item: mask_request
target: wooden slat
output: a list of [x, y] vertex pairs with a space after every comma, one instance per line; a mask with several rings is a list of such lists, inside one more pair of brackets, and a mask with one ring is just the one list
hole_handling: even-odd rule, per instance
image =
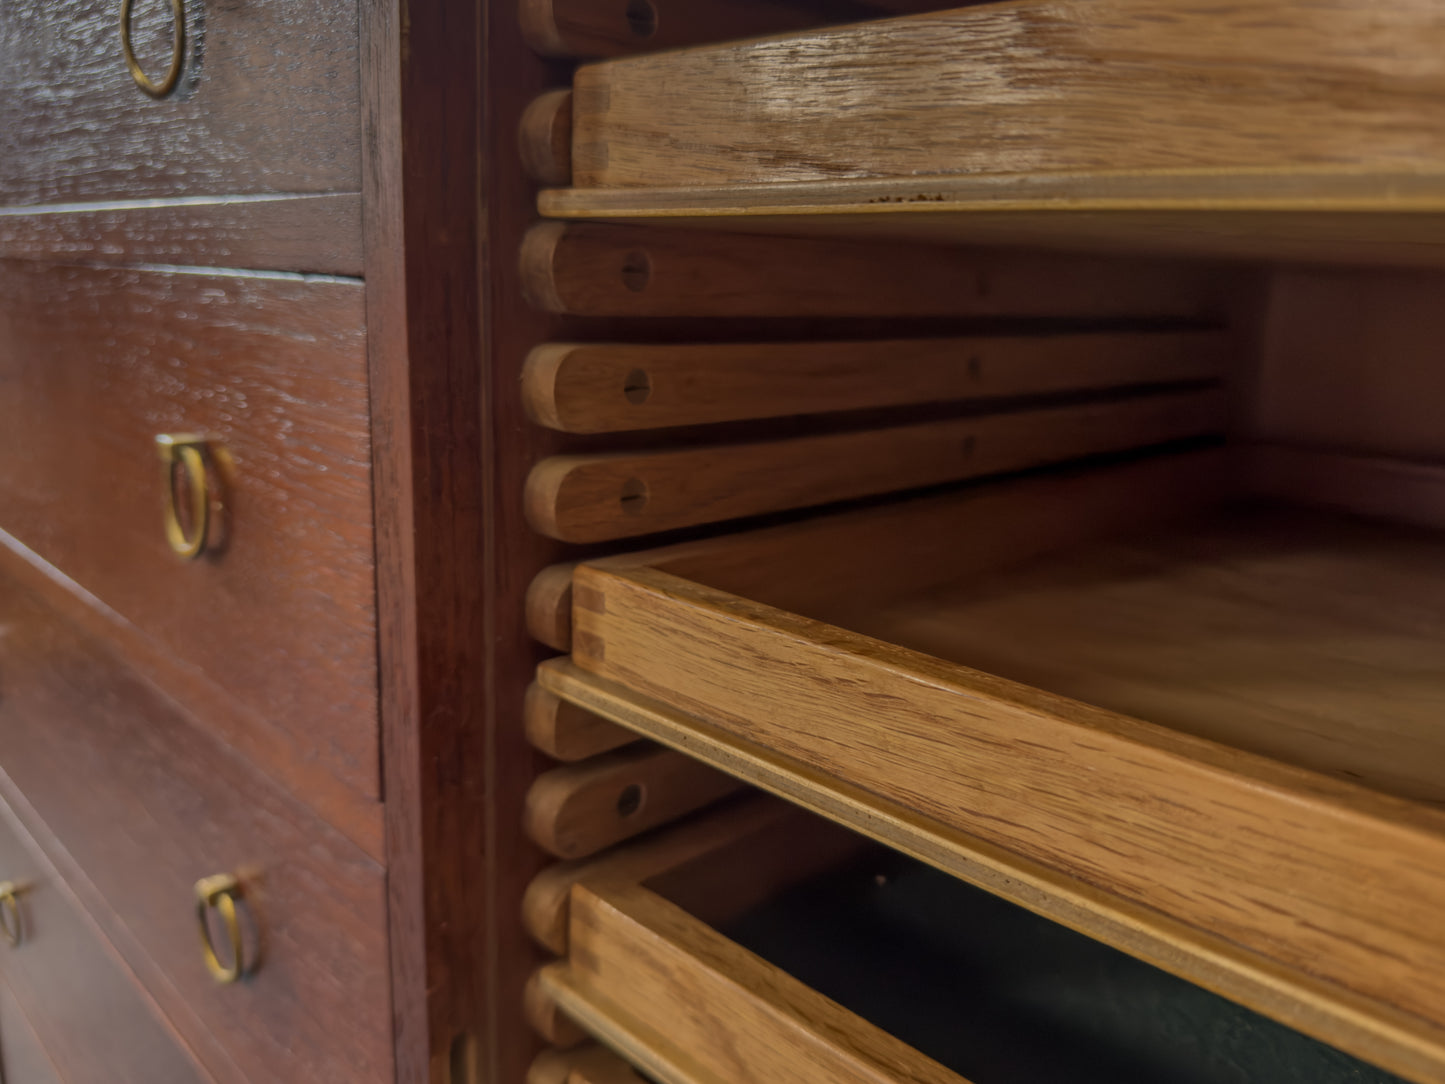
[[544, 185], [569, 185], [571, 176], [572, 94], [569, 89], [554, 89], [539, 96], [528, 105], [520, 120], [518, 134], [518, 147], [523, 166], [530, 178]]
[[640, 227], [548, 222], [531, 227], [521, 247], [520, 272], [528, 301], [547, 312], [578, 316], [673, 316], [1160, 317], [1199, 318], [1218, 314], [1215, 273], [1207, 268], [942, 247], [750, 236]]
[[725, 806], [590, 859], [555, 864], [543, 870], [528, 885], [523, 902], [523, 920], [528, 932], [540, 946], [560, 955], [567, 953], [567, 919], [569, 894], [573, 885], [582, 880], [646, 881], [757, 832], [774, 829], [801, 815], [798, 811], [769, 797], [747, 796]]
[[[1132, 951], [1394, 1071], [1432, 1080], [1445, 1078], [1445, 930], [1436, 919], [1445, 900], [1445, 813], [1198, 736], [1212, 728], [1193, 716], [1176, 731], [970, 668], [968, 653], [948, 654], [961, 605], [1030, 605], [1037, 586], [1044, 600], [1031, 622], [1006, 624], [997, 647], [1026, 655], [1034, 633], [1039, 667], [1055, 665], [1050, 618], [1075, 623], [1074, 653], [1101, 652], [1059, 691], [1112, 704], [1131, 691], [1198, 700], [1190, 686], [1215, 680], [1215, 733], [1236, 732], [1316, 768], [1331, 728], [1352, 749], [1401, 749], [1393, 764], [1362, 767], [1364, 775], [1403, 794], [1438, 780], [1438, 732], [1428, 725], [1439, 688], [1439, 656], [1431, 640], [1440, 597], [1438, 548], [1404, 532], [1357, 554], [1364, 526], [1304, 531], [1296, 560], [1268, 545], [1237, 560], [1165, 563], [1163, 574], [1150, 550], [1119, 549], [1124, 576], [1057, 561], [1064, 594], [1052, 602], [1046, 581], [962, 593], [932, 614], [921, 601], [909, 637], [922, 650], [893, 646], [907, 605], [870, 624], [856, 613], [845, 630], [649, 568], [605, 570], [584, 565], [576, 572], [574, 659], [596, 676], [691, 715], [830, 791], [843, 786], [893, 806], [927, 837], [975, 836], [988, 862], [1005, 853], [1042, 868], [1074, 898], [1085, 931], [1118, 944], [1121, 926], [1146, 931]], [[1095, 594], [1111, 582], [1128, 597], [1153, 603], [1141, 615]], [[1381, 689], [1408, 688], [1408, 699], [1357, 710]], [[859, 554], [857, 577], [892, 554]], [[1200, 618], [1191, 592], [1218, 599]], [[1338, 692], [1347, 710], [1330, 715]]]
[[551, 1050], [539, 1054], [530, 1067], [525, 1084], [647, 1084], [629, 1065], [606, 1048], [590, 1044], [583, 1048], [563, 1051]]
[[636, 735], [553, 695], [534, 682], [527, 688], [524, 704], [524, 725], [528, 741], [540, 751], [555, 759], [566, 762], [580, 761], [631, 744], [637, 740]]
[[583, 1026], [664, 1084], [899, 1084], [965, 1084], [962, 1078], [729, 940], [656, 895], [638, 886], [588, 884], [574, 887], [569, 939], [573, 948], [567, 964], [552, 965], [540, 972], [543, 986]]
[[536, 574], [526, 592], [524, 608], [527, 629], [532, 638], [558, 651], [570, 651], [571, 633], [571, 591], [573, 564], [566, 563], [546, 567]]
[[583, 858], [715, 802], [742, 788], [740, 782], [678, 753], [647, 744], [621, 750], [543, 772], [534, 781], [527, 794], [523, 825], [531, 839], [555, 856], [566, 859]]
[[653, 224], [673, 229], [846, 238], [858, 241], [1010, 246], [1157, 257], [1187, 255], [1215, 258], [1434, 268], [1445, 266], [1445, 176], [1438, 172], [1361, 174], [1301, 170], [1284, 173], [1215, 172], [1116, 174], [1112, 173], [927, 176], [880, 180], [841, 180], [765, 185], [547, 190], [539, 194], [538, 207], [545, 217]]
[[1197, 0], [1097, 0], [1083, 6], [1058, 0], [1017, 0], [930, 15], [604, 62], [580, 69], [575, 80], [574, 178], [578, 186], [719, 185], [945, 173], [1309, 168], [1325, 162], [1362, 171], [1412, 172], [1445, 167], [1445, 129], [1436, 120], [1445, 92], [1439, 8], [1433, 0], [1402, 0], [1383, 9], [1323, 0], [1276, 0], [1264, 22], [1250, 0], [1206, 4]]
[[839, 778], [825, 778], [792, 759], [580, 669], [566, 659], [544, 662], [538, 676], [548, 687], [661, 742], [681, 748], [768, 791], [1035, 912], [1138, 957], [1412, 1079], [1434, 1082], [1445, 1079], [1445, 1058], [1439, 1033], [1420, 1029], [1416, 1019], [1382, 1012], [1332, 985], [1315, 982], [1306, 975], [1286, 973], [1222, 938], [1184, 925], [1158, 911], [1134, 907], [1063, 872], [919, 816], [902, 803], [888, 800]]
[[1220, 376], [1229, 340], [1219, 332], [1179, 332], [776, 343], [703, 343], [675, 344], [555, 343], [536, 347], [523, 368], [522, 392], [532, 419], [553, 429], [574, 433], [602, 433], [948, 401], [964, 401], [1103, 387], [1206, 379]]
[[518, 0], [523, 32], [529, 45], [543, 56], [590, 58], [608, 57], [815, 27], [827, 20], [817, 5], [776, 0]]
[[1445, 466], [1379, 457], [1365, 457], [1280, 445], [1261, 445], [1248, 449], [1248, 484], [1258, 493], [1308, 504], [1437, 529], [1445, 529]]
[[530, 522], [540, 532], [568, 542], [596, 542], [935, 484], [1215, 433], [1223, 425], [1224, 403], [1218, 392], [1206, 391], [1142, 397], [1119, 401], [752, 444], [690, 448], [674, 451], [553, 457], [535, 466], [528, 480], [525, 505]]
[[539, 982], [535, 973], [526, 984], [523, 995], [523, 1011], [528, 1022], [541, 1038], [552, 1046], [565, 1050], [577, 1047], [587, 1041], [587, 1036], [560, 1008]]

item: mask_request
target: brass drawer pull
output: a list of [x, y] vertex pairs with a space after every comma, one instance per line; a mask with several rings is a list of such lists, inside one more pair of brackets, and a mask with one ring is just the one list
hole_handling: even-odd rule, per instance
[[[241, 892], [238, 880], [230, 874], [219, 874], [203, 878], [196, 882], [197, 915], [205, 964], [212, 977], [220, 984], [235, 983], [245, 972], [244, 947], [242, 931], [237, 908], [237, 899]], [[229, 946], [229, 961], [223, 961], [212, 939], [210, 916], [212, 910], [219, 915]]]
[[154, 439], [161, 459], [164, 496], [164, 526], [167, 542], [175, 553], [185, 559], [194, 559], [214, 546], [215, 518], [220, 508], [219, 495], [215, 490], [215, 466], [208, 443], [203, 437], [190, 434], [161, 434]]
[[9, 880], [0, 882], [0, 937], [13, 948], [18, 946], [24, 941], [24, 926], [18, 900], [20, 885]]
[[131, 38], [131, 28], [133, 0], [121, 0], [120, 19], [120, 35], [125, 60], [133, 80], [142, 91], [154, 98], [166, 97], [174, 89], [179, 81], [183, 62], [185, 43], [185, 19], [184, 0], [170, 0], [173, 20], [172, 53], [168, 69], [164, 77], [158, 82], [153, 81], [143, 70], [134, 53]]

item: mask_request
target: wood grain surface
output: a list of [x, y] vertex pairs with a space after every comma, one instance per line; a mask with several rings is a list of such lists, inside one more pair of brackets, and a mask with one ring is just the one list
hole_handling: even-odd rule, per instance
[[[546, 57], [602, 57], [665, 49], [814, 27], [828, 21], [827, 5], [769, 0], [569, 0], [518, 0], [519, 17], [528, 45]], [[843, 2], [831, 5], [837, 15], [857, 14]]]
[[571, 176], [571, 140], [572, 94], [568, 88], [549, 90], [535, 99], [523, 111], [518, 130], [518, 151], [527, 175], [538, 183], [555, 186], [569, 184]]
[[1210, 379], [1221, 375], [1229, 340], [1215, 332], [999, 336], [935, 339], [866, 339], [788, 343], [553, 343], [537, 347], [523, 368], [522, 391], [531, 417], [540, 424], [571, 433], [603, 433], [917, 404], [984, 399], [1113, 386]]
[[545, 312], [584, 317], [950, 316], [955, 317], [1218, 317], [1217, 272], [1207, 267], [1115, 261], [1003, 251], [724, 234], [631, 226], [548, 222], [532, 226], [521, 246], [520, 281], [528, 301]]
[[[335, 777], [367, 797], [378, 796], [375, 635], [368, 406], [361, 288], [354, 282], [105, 269], [12, 262], [0, 266], [0, 332], [7, 346], [0, 369], [7, 392], [0, 400], [0, 515], [6, 531], [163, 648], [171, 669], [207, 678], [234, 701], [230, 711], [206, 712], [205, 721], [268, 768], [293, 780], [298, 766]], [[169, 432], [202, 432], [220, 448], [227, 538], [223, 552], [186, 563], [171, 553], [163, 533], [161, 476], [153, 436]]]
[[1101, 171], [906, 176], [900, 178], [677, 187], [552, 189], [539, 193], [538, 207], [546, 217], [666, 226], [670, 228], [939, 244], [1021, 246], [1045, 250], [1341, 264], [1439, 268], [1445, 263], [1445, 175], [1438, 170], [1363, 173], [1321, 166], [1280, 171], [1173, 170], [1136, 173]]
[[0, 949], [7, 988], [24, 1020], [13, 1021], [0, 1010], [0, 1040], [6, 1084], [38, 1084], [46, 1079], [43, 1069], [31, 1072], [11, 1062], [13, 1032], [19, 1060], [25, 1031], [32, 1029], [38, 1046], [43, 1047], [42, 1063], [53, 1064], [50, 1079], [78, 1084], [199, 1084], [210, 1079], [185, 1050], [146, 992], [137, 987], [39, 846], [8, 809], [0, 808], [0, 877], [20, 886], [18, 901], [22, 933], [21, 944]]
[[[361, 187], [359, 69], [357, 0], [253, 0], [245, 5], [187, 3], [187, 49], [181, 84], [169, 97], [153, 101], [134, 84], [121, 52], [116, 7], [74, 0], [40, 4], [9, 4], [0, 31], [0, 204], [43, 204], [95, 200], [251, 193], [357, 192]], [[171, 5], [154, 0], [136, 0], [132, 32], [139, 62], [156, 79], [170, 58]]]
[[1307, 445], [1349, 453], [1438, 462], [1445, 459], [1445, 433], [1439, 423], [1439, 405], [1445, 395], [1445, 373], [1435, 361], [1439, 341], [1445, 334], [1445, 274], [1283, 270], [1272, 276], [1259, 372], [1252, 390], [1251, 430], [1264, 440]]
[[564, 1014], [535, 976], [527, 982], [523, 995], [523, 1008], [528, 1021], [541, 1038], [553, 1047], [563, 1049], [575, 1048], [584, 1043], [588, 1037], [569, 1017]]
[[0, 979], [0, 1070], [4, 1075], [3, 1079], [14, 1084], [63, 1084], [57, 1069], [7, 983]]
[[527, 512], [535, 529], [568, 542], [595, 542], [937, 484], [1221, 432], [1225, 420], [1219, 392], [1196, 391], [869, 430], [740, 445], [696, 447], [667, 451], [556, 457], [537, 464], [528, 480]]
[[962, 1078], [727, 939], [662, 898], [636, 885], [583, 883], [572, 889], [569, 961], [542, 970], [542, 984], [554, 998], [590, 1032], [624, 1054], [645, 1073], [669, 1084], [897, 1084], [962, 1084]]
[[644, 1080], [627, 1063], [604, 1047], [590, 1044], [583, 1048], [565, 1051], [547, 1050], [539, 1054], [529, 1069], [525, 1084], [645, 1084]]
[[142, 263], [318, 273], [355, 276], [362, 275], [361, 200], [356, 194], [291, 197], [249, 197], [182, 199], [167, 201], [113, 201], [102, 204], [74, 204], [43, 209], [17, 208], [0, 209], [0, 258], [64, 259], [92, 263]]
[[579, 68], [575, 82], [574, 184], [601, 187], [710, 185], [975, 172], [1026, 173], [1065, 170], [1271, 169], [1325, 165], [1406, 173], [1445, 167], [1445, 134], [1432, 119], [1445, 99], [1441, 14], [1432, 0], [1407, 0], [1383, 12], [1328, 0], [1283, 0], [1263, 20], [1255, 3], [1184, 0], [1102, 0], [1082, 8], [1065, 0], [1016, 0], [955, 11], [603, 62]]
[[[1209, 981], [1301, 1028], [1407, 1075], [1435, 1080], [1445, 1065], [1438, 960], [1445, 951], [1432, 918], [1445, 898], [1439, 853], [1445, 846], [1445, 820], [1436, 809], [1322, 774], [1327, 770], [1405, 795], [1440, 796], [1434, 719], [1442, 682], [1432, 638], [1442, 565], [1438, 540], [1399, 528], [1369, 528], [1307, 517], [1263, 535], [1236, 529], [1061, 557], [1017, 579], [961, 580], [954, 595], [907, 597], [855, 612], [839, 629], [652, 568], [580, 568], [576, 574], [574, 658], [586, 670], [695, 716], [806, 771], [898, 804], [915, 822], [971, 836], [1111, 896], [1236, 944], [1253, 962], [1224, 965]], [[992, 626], [954, 652], [969, 626], [966, 600], [1021, 618], [1004, 638]], [[1228, 976], [1265, 970], [1285, 996], [1264, 999]], [[1201, 952], [1196, 942], [1168, 965], [1191, 975], [1191, 958], [1219, 968], [1217, 948]], [[1181, 729], [1155, 725], [1059, 696], [1060, 692], [1133, 711]], [[1041, 689], [987, 672], [1016, 662]], [[1053, 656], [1068, 644], [1082, 669]], [[907, 560], [908, 539], [887, 560]], [[1236, 740], [1244, 750], [1196, 736]]]
[[[386, 942], [385, 875], [379, 865], [229, 750], [200, 731], [94, 641], [79, 636], [32, 596], [15, 590], [8, 579], [0, 598], [6, 632], [0, 652], [1, 721], [6, 740], [0, 794], [51, 857], [63, 878], [211, 1075], [228, 1083], [303, 1076], [377, 1082], [393, 1080]], [[194, 882], [219, 872], [241, 879], [252, 975], [244, 982], [218, 986], [203, 965], [197, 937]]]
[[1248, 483], [1254, 491], [1270, 497], [1445, 531], [1445, 468], [1438, 464], [1377, 457], [1351, 456], [1285, 445], [1261, 445], [1248, 449]]
[[535, 748], [556, 760], [567, 762], [581, 761], [632, 743], [637, 740], [634, 734], [554, 696], [534, 682], [528, 687], [524, 704], [524, 725], [528, 739]]
[[568, 903], [573, 885], [588, 880], [641, 883], [714, 853], [739, 840], [756, 838], [759, 833], [774, 831], [804, 815], [785, 804], [770, 798], [748, 795], [640, 839], [585, 860], [555, 863], [539, 871], [527, 887], [521, 912], [527, 931], [538, 945], [559, 956], [568, 953]]
[[620, 842], [701, 809], [741, 789], [740, 782], [673, 751], [642, 744], [542, 772], [529, 788], [525, 817], [526, 830], [533, 841], [553, 855], [565, 859], [584, 858]]

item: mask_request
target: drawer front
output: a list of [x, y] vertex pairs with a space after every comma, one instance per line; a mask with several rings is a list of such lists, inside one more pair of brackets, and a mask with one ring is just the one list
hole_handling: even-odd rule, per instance
[[[392, 1071], [384, 872], [373, 860], [183, 718], [115, 660], [102, 645], [59, 620], [37, 597], [0, 582], [0, 620], [7, 632], [0, 644], [1, 723], [4, 796], [53, 855], [60, 872], [207, 1071], [225, 1081], [389, 1081]], [[220, 873], [237, 877], [241, 902], [236, 911], [248, 973], [241, 981], [221, 985], [209, 972], [201, 947], [195, 882]], [[210, 919], [219, 956], [230, 958], [223, 908], [214, 908]]]
[[0, 1078], [7, 1084], [62, 1084], [53, 1064], [8, 986], [0, 979]]
[[[0, 270], [0, 527], [99, 600], [156, 656], [157, 680], [178, 697], [197, 680], [214, 694], [226, 738], [280, 774], [323, 770], [366, 796], [376, 796], [378, 777], [373, 548], [363, 302], [360, 283], [7, 263]], [[199, 433], [211, 438], [224, 513], [215, 518], [225, 546], [188, 561], [173, 553], [163, 522], [164, 487], [155, 436], [166, 433]], [[182, 486], [176, 507], [186, 509], [189, 495]]]
[[[126, 66], [119, 29], [120, 0], [6, 0], [0, 20], [0, 205], [207, 194], [355, 191], [360, 189], [359, 53], [356, 0], [180, 0], [185, 31], [181, 75], [174, 91], [157, 100], [142, 92]], [[133, 0], [131, 37], [138, 64], [152, 81], [163, 80], [173, 52], [173, 0]]]
[[18, 943], [0, 945], [0, 971], [14, 1004], [0, 1008], [0, 1053], [4, 1059], [5, 1084], [62, 1079], [73, 1084], [193, 1084], [207, 1079], [188, 1055], [182, 1051], [142, 991], [134, 986], [110, 947], [101, 940], [34, 841], [14, 821], [11, 811], [0, 811], [0, 877], [18, 886], [12, 916], [19, 914]]

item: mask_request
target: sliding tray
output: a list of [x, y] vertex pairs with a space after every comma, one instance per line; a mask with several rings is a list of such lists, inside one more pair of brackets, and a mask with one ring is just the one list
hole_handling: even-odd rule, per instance
[[566, 913], [565, 959], [537, 975], [541, 994], [661, 1084], [1115, 1084], [1235, 1084], [1243, 1079], [1281, 1084], [1382, 1084], [1395, 1078], [1209, 992], [808, 814], [746, 803], [648, 843], [643, 859], [623, 853], [573, 872], [569, 893], [551, 906]]
[[957, 493], [579, 566], [574, 577], [572, 657], [543, 664], [539, 681], [558, 696], [737, 774], [945, 870], [1393, 1071], [1421, 1081], [1445, 1081], [1445, 699], [1445, 538], [1432, 531], [1300, 509], [1233, 504], [1223, 453], [1201, 452], [975, 486]]

